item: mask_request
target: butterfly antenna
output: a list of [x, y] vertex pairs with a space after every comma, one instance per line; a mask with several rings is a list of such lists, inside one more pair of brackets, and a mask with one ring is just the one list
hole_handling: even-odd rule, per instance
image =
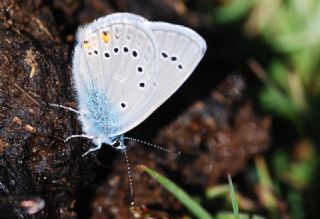
[[124, 139], [129, 140], [135, 141], [136, 142], [141, 143], [148, 146], [152, 147], [156, 149], [164, 151], [168, 153], [172, 153], [178, 155], [182, 153], [179, 151], [172, 151], [163, 147], [147, 142], [137, 139], [129, 137], [124, 137]]
[[122, 151], [124, 152], [127, 168], [128, 174], [129, 184], [130, 190], [131, 202], [131, 206], [135, 205], [134, 204], [134, 191], [132, 177], [131, 173], [131, 169], [127, 153], [127, 150], [125, 149]]

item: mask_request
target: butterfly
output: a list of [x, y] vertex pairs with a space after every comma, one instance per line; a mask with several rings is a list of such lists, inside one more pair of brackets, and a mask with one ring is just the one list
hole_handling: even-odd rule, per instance
[[83, 135], [72, 135], [65, 140], [76, 137], [91, 138], [96, 147], [90, 149], [84, 155], [101, 148], [103, 143], [110, 145], [117, 149], [122, 150], [126, 149], [124, 134], [141, 123], [176, 91], [192, 73], [206, 52], [206, 42], [201, 36], [191, 29], [183, 26], [162, 22], [152, 22], [140, 16], [129, 13], [115, 13], [98, 19], [89, 24], [79, 28], [76, 38], [77, 42], [74, 51], [72, 67], [72, 72], [77, 94], [78, 110], [78, 118], [82, 125]]

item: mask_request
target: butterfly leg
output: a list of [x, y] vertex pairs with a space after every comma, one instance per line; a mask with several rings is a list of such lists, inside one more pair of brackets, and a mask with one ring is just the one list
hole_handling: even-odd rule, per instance
[[[72, 135], [65, 139], [65, 143], [66, 142], [73, 138], [81, 138], [94, 139], [94, 136], [84, 135], [86, 134], [82, 134], [80, 135]], [[92, 152], [100, 149], [102, 145], [101, 143], [100, 143], [96, 145], [99, 145], [90, 149], [81, 156], [83, 157]]]
[[93, 139], [94, 137], [95, 136], [90, 136], [83, 134], [79, 135], [72, 135], [68, 137], [63, 141], [66, 142], [73, 138], [82, 138]]
[[64, 106], [59, 104], [55, 104], [49, 103], [50, 106], [56, 107], [64, 109], [71, 111], [80, 115], [84, 115], [84, 113], [70, 107]]
[[102, 146], [102, 144], [100, 144], [95, 147], [91, 148], [86, 152], [81, 156], [84, 157], [90, 153], [94, 151], [99, 150]]

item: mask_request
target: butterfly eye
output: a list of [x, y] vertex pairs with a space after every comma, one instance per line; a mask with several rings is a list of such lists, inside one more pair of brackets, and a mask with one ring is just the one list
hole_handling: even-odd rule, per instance
[[113, 145], [111, 146], [116, 148], [120, 146], [121, 144], [122, 143], [118, 140], [116, 141], [112, 144]]

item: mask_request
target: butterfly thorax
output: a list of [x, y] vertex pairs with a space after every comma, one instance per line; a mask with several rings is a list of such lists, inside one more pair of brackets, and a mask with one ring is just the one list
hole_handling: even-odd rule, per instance
[[119, 128], [119, 117], [117, 113], [113, 109], [111, 105], [108, 100], [108, 96], [106, 94], [105, 90], [99, 87], [89, 86], [87, 93], [87, 97], [83, 97], [88, 100], [84, 103], [80, 104], [80, 110], [83, 114], [78, 116], [82, 124], [83, 132], [87, 135], [91, 136], [95, 136], [100, 142], [108, 144], [112, 144], [115, 134]]
[[103, 144], [107, 144], [115, 148], [120, 150], [125, 148], [123, 135], [114, 135], [112, 131], [111, 130], [113, 129], [107, 129], [103, 127], [99, 126], [99, 124], [94, 118], [86, 116], [87, 115], [80, 115], [79, 118], [82, 124], [82, 130], [85, 135], [90, 136], [92, 137], [93, 143], [97, 146], [99, 146]]
[[86, 114], [84, 115], [79, 115], [78, 119], [79, 119], [82, 124], [82, 131], [84, 134], [93, 138], [95, 144], [98, 145], [104, 143], [111, 145], [114, 141], [116, 138], [114, 134], [114, 129], [111, 127], [107, 127], [101, 126], [101, 123], [94, 118]]

